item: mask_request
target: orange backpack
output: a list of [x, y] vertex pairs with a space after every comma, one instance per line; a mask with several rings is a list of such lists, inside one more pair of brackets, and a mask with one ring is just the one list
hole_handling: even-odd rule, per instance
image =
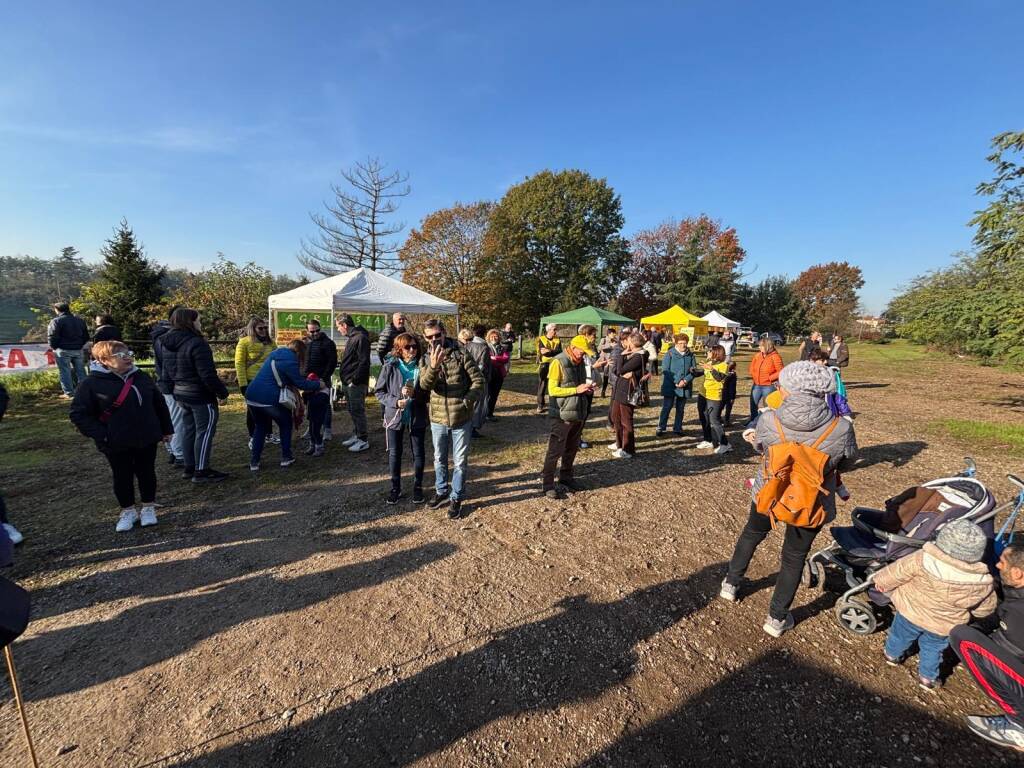
[[830, 456], [819, 449], [820, 445], [837, 426], [839, 419], [835, 419], [814, 443], [807, 445], [791, 441], [786, 436], [777, 418], [773, 421], [782, 441], [769, 447], [764, 455], [762, 473], [765, 483], [757, 497], [756, 506], [757, 511], [768, 516], [774, 529], [778, 521], [799, 528], [816, 528], [823, 524], [827, 514], [822, 501], [831, 493], [823, 487], [825, 470]]

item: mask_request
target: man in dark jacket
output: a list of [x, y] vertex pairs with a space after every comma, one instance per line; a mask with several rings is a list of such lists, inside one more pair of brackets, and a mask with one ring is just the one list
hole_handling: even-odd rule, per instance
[[[477, 324], [472, 329], [472, 336], [465, 344], [465, 349], [477, 365], [484, 378], [485, 391], [487, 391], [492, 373], [492, 366], [490, 356], [490, 349], [485, 339], [487, 329], [485, 325]], [[480, 430], [486, 421], [487, 411], [487, 397], [481, 397], [477, 401], [472, 420], [472, 437], [476, 438], [481, 437]]]
[[[306, 369], [303, 374], [315, 374], [326, 386], [328, 392], [308, 394], [309, 398], [327, 398], [322, 437], [323, 440], [331, 440], [332, 413], [329, 403], [329, 394], [332, 386], [331, 379], [338, 363], [337, 346], [330, 336], [322, 331], [320, 323], [315, 318], [308, 321], [306, 327], [307, 333], [306, 340], [307, 348]], [[312, 426], [314, 408], [310, 407], [307, 412], [307, 416]]]
[[844, 369], [849, 363], [849, 350], [843, 336], [836, 333], [833, 337], [829, 352], [828, 365]]
[[352, 452], [361, 452], [369, 449], [365, 403], [368, 387], [370, 367], [370, 343], [368, 333], [362, 326], [357, 326], [350, 315], [345, 314], [336, 318], [336, 327], [341, 334], [346, 337], [346, 342], [338, 369], [340, 378], [344, 389], [346, 402], [353, 424], [353, 434], [343, 444]]
[[406, 324], [406, 320], [403, 314], [397, 312], [392, 315], [392, 320], [379, 337], [377, 347], [377, 352], [381, 365], [391, 352], [394, 340], [399, 334], [407, 332]]
[[993, 743], [1024, 752], [1024, 545], [1016, 544], [1005, 549], [998, 563], [1003, 589], [1003, 598], [997, 609], [999, 627], [988, 635], [975, 626], [966, 625], [955, 627], [949, 635], [950, 645], [986, 695], [1003, 710], [1004, 714], [991, 716], [970, 716], [966, 718], [968, 727], [981, 737]]
[[70, 399], [73, 395], [76, 387], [86, 376], [83, 348], [90, 340], [85, 321], [71, 314], [69, 305], [64, 301], [52, 306], [56, 316], [48, 325], [47, 332], [49, 346], [54, 351], [59, 375], [60, 384], [65, 398]]
[[507, 354], [511, 357], [518, 337], [514, 331], [511, 323], [506, 323], [503, 330], [500, 333], [500, 339], [503, 347]]

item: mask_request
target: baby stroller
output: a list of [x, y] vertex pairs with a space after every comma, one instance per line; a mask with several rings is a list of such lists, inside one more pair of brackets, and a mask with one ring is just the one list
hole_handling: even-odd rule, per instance
[[[1011, 502], [997, 509], [994, 497], [976, 476], [976, 465], [968, 457], [966, 470], [956, 476], [937, 479], [909, 489], [886, 501], [884, 511], [857, 506], [851, 513], [853, 526], [835, 526], [829, 529], [835, 542], [807, 558], [802, 580], [804, 586], [824, 588], [827, 572], [830, 568], [843, 573], [848, 588], [837, 601], [834, 609], [835, 617], [844, 628], [857, 635], [869, 635], [879, 627], [879, 618], [876, 607], [886, 608], [891, 601], [885, 594], [873, 589], [873, 574], [883, 567], [916, 551], [935, 538], [945, 525], [956, 519], [969, 519], [981, 526], [990, 540], [985, 561], [993, 571], [996, 560], [994, 527], [996, 515], [1015, 503]], [[1024, 482], [1011, 475], [1009, 479], [1023, 489], [1018, 499], [1024, 498]]]

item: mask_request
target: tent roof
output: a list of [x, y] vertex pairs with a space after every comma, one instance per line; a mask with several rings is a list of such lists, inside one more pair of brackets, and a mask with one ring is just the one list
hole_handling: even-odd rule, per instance
[[727, 318], [723, 315], [716, 311], [711, 311], [702, 318], [708, 322], [708, 326], [730, 328], [739, 328], [741, 324]]
[[590, 306], [586, 306], [569, 311], [541, 318], [540, 323], [541, 327], [549, 323], [564, 324], [590, 324], [598, 327], [609, 324], [635, 323], [635, 320], [610, 311]]
[[271, 295], [268, 301], [269, 309], [318, 310], [337, 310], [366, 313], [406, 312], [424, 314], [457, 314], [458, 305], [436, 297], [399, 281], [363, 267], [316, 281], [279, 294]]
[[708, 324], [706, 320], [690, 313], [678, 305], [674, 306], [658, 314], [641, 318], [641, 325], [660, 325], [689, 326], [697, 329], [702, 328], [706, 328]]

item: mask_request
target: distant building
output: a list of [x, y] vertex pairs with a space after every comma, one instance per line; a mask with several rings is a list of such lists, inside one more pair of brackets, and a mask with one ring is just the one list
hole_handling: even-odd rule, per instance
[[856, 319], [856, 323], [861, 330], [869, 330], [874, 331], [881, 330], [886, 324], [885, 318], [873, 316], [863, 316]]

